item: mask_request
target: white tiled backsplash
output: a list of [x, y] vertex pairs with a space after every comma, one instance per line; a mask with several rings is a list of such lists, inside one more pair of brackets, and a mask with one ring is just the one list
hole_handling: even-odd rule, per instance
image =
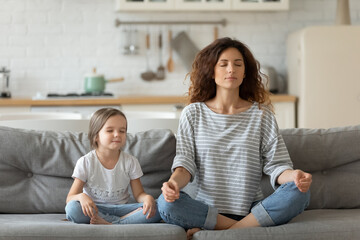
[[[159, 64], [157, 48], [154, 43], [159, 30], [164, 31], [163, 63], [165, 64], [169, 56], [168, 51], [167, 30], [171, 29], [174, 36], [181, 31], [186, 31], [200, 50], [213, 40], [213, 25], [178, 25], [174, 26], [144, 25], [135, 26], [138, 31], [139, 55], [122, 55], [122, 31], [130, 26], [115, 27], [115, 19], [132, 21], [161, 20], [218, 20], [226, 18], [228, 23], [225, 27], [219, 26], [219, 37], [227, 36], [236, 38], [246, 43], [251, 49], [262, 65], [269, 65], [275, 67], [280, 74], [286, 76], [286, 38], [289, 33], [310, 25], [332, 25], [335, 20], [336, 0], [290, 0], [290, 10], [277, 12], [166, 13], [155, 14], [147, 13], [116, 13], [114, 0], [0, 0], [0, 66], [5, 66], [11, 70], [10, 86], [13, 97], [31, 97], [38, 93], [45, 95], [49, 92], [67, 93], [84, 91], [84, 75], [96, 67], [98, 73], [104, 74], [106, 78], [125, 77], [125, 82], [108, 84], [106, 90], [117, 95], [142, 94], [151, 95], [182, 95], [186, 92], [188, 87], [184, 79], [186, 71], [176, 53], [174, 51], [175, 70], [172, 74], [168, 73], [165, 80], [147, 82], [141, 79], [140, 74], [146, 70], [145, 53], [145, 35], [147, 31], [156, 33], [152, 36], [153, 44], [151, 50], [151, 70], [156, 70]], [[350, 0], [352, 25], [360, 24], [360, 1]]]

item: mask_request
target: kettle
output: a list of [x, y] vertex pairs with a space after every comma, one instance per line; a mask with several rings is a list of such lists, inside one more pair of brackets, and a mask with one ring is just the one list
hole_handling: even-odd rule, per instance
[[277, 72], [274, 67], [270, 66], [263, 66], [260, 71], [267, 76], [267, 80], [266, 78], [262, 76], [262, 82], [266, 90], [270, 91], [271, 93], [275, 93], [275, 94], [280, 92], [279, 85], [279, 76]]
[[9, 86], [10, 70], [6, 69], [6, 67], [2, 67], [1, 69], [0, 67], [0, 82], [1, 86], [0, 93], [0, 98], [10, 98], [11, 96], [11, 94], [9, 90]]

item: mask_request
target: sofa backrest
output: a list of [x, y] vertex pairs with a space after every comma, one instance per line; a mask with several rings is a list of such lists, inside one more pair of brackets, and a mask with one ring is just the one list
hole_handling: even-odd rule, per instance
[[[308, 209], [320, 209], [327, 208], [331, 209], [344, 208], [360, 208], [360, 125], [356, 126], [350, 126], [326, 129], [283, 129], [281, 132], [293, 163], [295, 169], [301, 169], [310, 173], [313, 175], [313, 181], [310, 189], [311, 193], [311, 200]], [[269, 194], [271, 191], [266, 179], [264, 178], [263, 185], [263, 189]]]
[[[73, 169], [78, 158], [90, 150], [87, 134], [83, 133], [43, 131], [24, 130], [5, 127], [0, 127], [0, 213], [39, 213], [64, 212], [66, 196], [73, 181], [71, 177]], [[311, 188], [311, 201], [308, 209], [335, 208], [360, 208], [360, 125], [337, 128], [325, 129], [283, 129], [281, 132], [295, 168], [301, 169], [313, 174], [313, 182]], [[141, 179], [146, 192], [150, 193], [156, 198], [161, 192], [162, 183], [168, 179], [171, 174], [170, 170], [175, 153], [176, 142], [174, 135], [170, 130], [156, 129], [134, 134], [128, 134], [127, 143], [123, 150], [137, 157], [142, 167], [144, 175]], [[262, 187], [266, 196], [273, 191], [266, 176], [263, 177]]]
[[[63, 213], [67, 194], [73, 181], [71, 177], [76, 161], [83, 155], [90, 151], [90, 145], [86, 133], [64, 132], [27, 130], [5, 127], [0, 127], [0, 213]], [[171, 173], [170, 169], [175, 155], [175, 136], [170, 130], [162, 129], [157, 129], [128, 135], [124, 150], [138, 158], [145, 175], [141, 178], [145, 191], [156, 197], [160, 195], [162, 182], [169, 178]]]

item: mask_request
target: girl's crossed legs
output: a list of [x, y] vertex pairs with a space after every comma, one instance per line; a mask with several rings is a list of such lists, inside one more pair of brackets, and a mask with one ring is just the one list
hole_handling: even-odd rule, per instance
[[142, 210], [142, 203], [124, 204], [119, 205], [103, 204], [97, 204], [98, 211], [98, 215], [93, 220], [89, 217], [84, 215], [82, 211], [81, 205], [79, 201], [69, 201], [65, 208], [66, 214], [66, 218], [71, 221], [75, 223], [80, 223], [87, 224], [91, 223], [96, 224], [129, 224], [152, 223], [156, 223], [161, 221], [161, 218], [157, 209], [155, 216], [154, 216], [146, 220], [147, 213], [145, 216]]

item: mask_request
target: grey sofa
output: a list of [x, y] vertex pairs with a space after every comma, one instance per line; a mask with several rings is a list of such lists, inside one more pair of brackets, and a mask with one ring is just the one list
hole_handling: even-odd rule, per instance
[[[75, 224], [64, 220], [65, 199], [72, 182], [71, 176], [76, 160], [90, 150], [86, 134], [70, 132], [38, 131], [0, 127], [0, 239], [150, 239], [186, 239], [186, 232], [180, 227], [164, 223], [136, 225], [118, 225], [112, 226]], [[289, 223], [281, 226], [218, 231], [201, 231], [195, 234], [193, 239], [298, 239], [360, 239], [360, 125], [329, 129], [286, 129], [281, 131], [295, 166], [313, 174], [312, 195], [308, 209]], [[125, 150], [138, 158], [145, 174], [141, 180], [146, 191], [156, 197], [160, 194], [162, 182], [166, 181], [170, 175], [170, 169], [175, 153], [176, 139], [170, 130], [154, 130], [128, 135]], [[266, 177], [263, 178], [263, 189], [265, 194], [270, 194], [272, 190]]]

